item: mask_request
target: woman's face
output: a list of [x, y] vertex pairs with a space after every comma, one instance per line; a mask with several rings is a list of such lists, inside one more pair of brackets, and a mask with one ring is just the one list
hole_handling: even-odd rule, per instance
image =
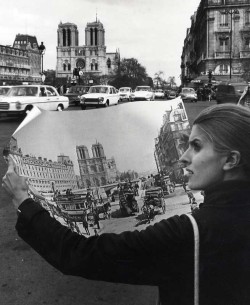
[[208, 139], [198, 125], [194, 125], [191, 133], [189, 139], [189, 147], [186, 151], [182, 156], [180, 160], [185, 166], [188, 178], [188, 185], [190, 189], [204, 190], [208, 187], [216, 183], [224, 181], [224, 173], [223, 167], [226, 161], [227, 156], [220, 154], [214, 150], [213, 144]]

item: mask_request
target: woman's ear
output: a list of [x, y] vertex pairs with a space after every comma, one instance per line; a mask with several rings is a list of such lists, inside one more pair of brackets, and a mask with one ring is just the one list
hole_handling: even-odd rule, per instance
[[240, 162], [241, 156], [240, 152], [238, 151], [231, 151], [227, 158], [225, 163], [223, 167], [224, 170], [230, 170], [238, 166]]

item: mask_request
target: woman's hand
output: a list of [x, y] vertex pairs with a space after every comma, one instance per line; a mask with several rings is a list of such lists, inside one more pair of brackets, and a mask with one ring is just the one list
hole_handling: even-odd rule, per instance
[[2, 186], [12, 199], [13, 203], [16, 208], [17, 209], [22, 202], [26, 199], [29, 198], [28, 192], [28, 188], [27, 179], [18, 175], [16, 172], [16, 166], [11, 156], [9, 156], [8, 159], [8, 169], [5, 175], [2, 180]]

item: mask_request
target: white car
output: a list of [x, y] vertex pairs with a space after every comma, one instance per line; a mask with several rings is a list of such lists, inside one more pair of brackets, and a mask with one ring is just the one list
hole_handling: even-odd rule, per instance
[[129, 87], [121, 87], [119, 90], [119, 91], [120, 100], [127, 99], [125, 100], [131, 101], [132, 99], [132, 89]]
[[154, 100], [155, 98], [155, 94], [151, 87], [149, 86], [137, 86], [132, 96], [133, 99], [136, 100]]
[[43, 85], [21, 85], [17, 86], [13, 86], [8, 92], [6, 96], [0, 96], [0, 114], [15, 115], [22, 115], [26, 113], [36, 106], [44, 110], [56, 110], [61, 111], [69, 107], [69, 102], [68, 97], [60, 96], [55, 88], [51, 86]]
[[107, 107], [111, 105], [117, 105], [119, 102], [120, 97], [115, 87], [107, 85], [94, 85], [96, 86], [91, 86], [87, 94], [82, 95], [80, 98], [80, 105], [82, 110], [84, 110], [88, 107], [97, 107], [95, 108], [102, 107]]
[[0, 86], [0, 96], [2, 96], [6, 95], [11, 87], [12, 86]]
[[163, 99], [165, 96], [164, 91], [161, 89], [156, 89], [155, 92], [155, 98], [158, 98]]

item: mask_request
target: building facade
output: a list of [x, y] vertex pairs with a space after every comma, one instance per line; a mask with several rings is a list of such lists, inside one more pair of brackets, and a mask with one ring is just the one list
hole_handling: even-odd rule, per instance
[[13, 46], [8, 46], [0, 45], [0, 85], [13, 85], [27, 83], [32, 84], [37, 83], [41, 83], [41, 56], [39, 52], [38, 47], [37, 38], [34, 36], [19, 34], [17, 34], [14, 41]]
[[158, 172], [164, 175], [171, 175], [173, 179], [178, 180], [183, 172], [179, 165], [178, 161], [187, 148], [189, 135], [191, 131], [190, 126], [186, 112], [182, 101], [179, 102], [178, 108], [169, 110], [164, 114], [163, 121], [159, 134], [157, 138], [155, 138], [155, 150], [154, 154]]
[[57, 161], [48, 160], [47, 158], [37, 157], [30, 155], [23, 155], [21, 148], [18, 147], [17, 140], [12, 137], [10, 144], [9, 152], [13, 157], [15, 161], [19, 175], [23, 176], [27, 178], [30, 185], [34, 187], [37, 191], [42, 192], [47, 192], [64, 191], [68, 189], [77, 189], [77, 181], [74, 169], [73, 163], [68, 156], [60, 155], [57, 157]]
[[97, 20], [95, 22], [87, 23], [85, 30], [85, 45], [79, 45], [79, 34], [77, 26], [73, 23], [61, 23], [58, 25], [57, 36], [58, 40], [57, 45], [57, 55], [56, 78], [65, 78], [72, 82], [76, 81], [74, 74], [73, 76], [74, 69], [78, 68], [78, 74], [80, 71], [80, 77], [87, 83], [94, 76], [98, 76], [109, 75], [113, 73], [119, 62], [120, 56], [118, 51], [111, 53], [106, 53], [105, 36], [105, 30], [102, 23]]
[[191, 18], [191, 26], [187, 31], [182, 53], [181, 74], [182, 84], [184, 85], [192, 80], [203, 80], [208, 81], [209, 70], [213, 80], [224, 81], [230, 80], [237, 81], [241, 81], [244, 71], [245, 63], [250, 61], [250, 0], [201, 0], [198, 9]]
[[102, 186], [111, 183], [115, 182], [117, 179], [117, 170], [115, 160], [113, 156], [110, 160], [106, 158], [102, 144], [97, 143], [92, 145], [92, 153], [93, 157], [90, 157], [88, 149], [85, 145], [77, 146], [76, 149], [77, 156], [79, 167], [80, 174], [83, 186], [83, 188], [96, 186], [95, 187]]

